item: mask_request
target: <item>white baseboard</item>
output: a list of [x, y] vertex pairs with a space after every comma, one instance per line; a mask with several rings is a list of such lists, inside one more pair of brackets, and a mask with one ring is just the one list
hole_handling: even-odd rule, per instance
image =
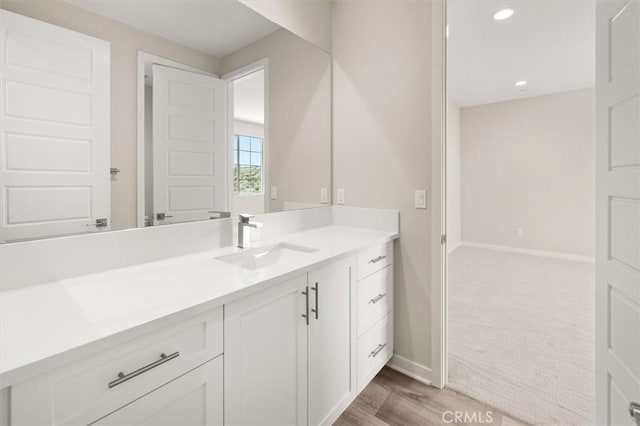
[[595, 257], [575, 255], [565, 253], [518, 248], [514, 247], [473, 242], [463, 241], [459, 245], [466, 247], [470, 247], [494, 250], [528, 255], [561, 259], [589, 263], [595, 263]]
[[399, 355], [393, 355], [387, 366], [411, 378], [428, 385], [432, 384], [431, 378], [432, 370], [427, 367], [417, 363]]

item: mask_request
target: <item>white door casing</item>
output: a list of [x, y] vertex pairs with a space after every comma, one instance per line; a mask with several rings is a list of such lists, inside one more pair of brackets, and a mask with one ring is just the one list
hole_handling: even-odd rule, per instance
[[[209, 219], [211, 210], [227, 210], [227, 156], [226, 129], [227, 111], [226, 82], [214, 77], [159, 65], [153, 65], [153, 161], [154, 225]], [[157, 214], [165, 214], [166, 220], [159, 220]]]
[[596, 296], [596, 425], [635, 425], [629, 413], [629, 402], [640, 402], [640, 0], [597, 0], [596, 106], [597, 141], [596, 148], [597, 191]]
[[[105, 41], [0, 9], [0, 97], [2, 104], [0, 111], [0, 211], [0, 242], [109, 230], [110, 224], [110, 44]], [[106, 219], [106, 226], [96, 227], [96, 219]]]

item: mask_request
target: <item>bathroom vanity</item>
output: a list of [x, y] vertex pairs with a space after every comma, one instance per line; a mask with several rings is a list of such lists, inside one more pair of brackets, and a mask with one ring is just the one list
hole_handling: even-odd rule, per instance
[[[4, 425], [20, 425], [227, 424], [331, 424], [393, 355], [393, 241], [397, 236], [397, 212], [329, 207], [259, 216], [256, 220], [266, 220], [265, 229], [281, 228], [266, 241], [253, 236], [252, 248], [243, 250], [232, 246], [20, 288], [0, 293], [0, 382]], [[304, 219], [304, 215], [326, 216], [316, 224], [290, 233], [292, 216]], [[236, 218], [222, 224], [233, 228]], [[92, 239], [91, 235], [71, 238]], [[7, 251], [18, 246], [2, 246]]]

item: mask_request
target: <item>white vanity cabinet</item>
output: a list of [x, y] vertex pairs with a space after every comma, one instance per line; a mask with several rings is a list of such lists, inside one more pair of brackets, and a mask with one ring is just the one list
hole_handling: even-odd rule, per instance
[[[196, 424], [210, 425], [221, 424], [223, 416], [216, 414], [216, 410], [222, 413], [222, 375], [221, 370], [223, 347], [223, 307], [212, 310], [186, 319], [158, 331], [116, 346], [102, 353], [14, 385], [10, 389], [10, 426], [55, 425], [87, 425], [101, 420], [101, 424], [138, 424], [146, 418], [152, 418], [164, 408], [168, 410], [165, 417], [180, 415], [180, 410], [194, 409], [205, 414], [204, 421]], [[147, 401], [162, 401], [162, 406], [151, 404]], [[198, 399], [193, 392], [205, 395], [205, 399]], [[205, 404], [199, 408], [192, 404]]]
[[230, 425], [262, 425], [267, 424], [308, 425], [331, 424], [355, 397], [355, 377], [352, 370], [355, 321], [354, 297], [351, 276], [354, 266], [352, 258], [333, 263], [225, 306], [225, 424]]
[[307, 278], [305, 274], [228, 304], [225, 309], [225, 425], [307, 425], [307, 321], [302, 315], [306, 313], [306, 298]]
[[361, 392], [389, 360], [393, 354], [393, 241], [384, 244], [368, 248], [359, 252], [357, 256], [357, 281], [356, 285], [357, 301], [357, 383], [358, 392]]

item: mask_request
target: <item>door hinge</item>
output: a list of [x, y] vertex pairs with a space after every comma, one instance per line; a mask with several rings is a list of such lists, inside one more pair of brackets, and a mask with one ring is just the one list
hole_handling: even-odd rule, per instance
[[447, 241], [446, 234], [442, 234], [441, 237], [441, 243], [442, 245], [446, 244]]

